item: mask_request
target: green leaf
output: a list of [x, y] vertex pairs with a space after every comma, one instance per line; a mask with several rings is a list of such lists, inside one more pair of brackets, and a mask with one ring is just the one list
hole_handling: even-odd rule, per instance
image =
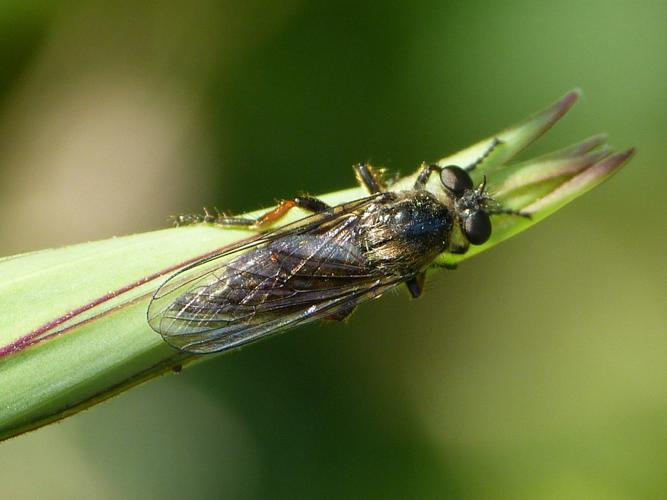
[[[211, 356], [194, 356], [171, 349], [147, 324], [146, 311], [153, 292], [174, 271], [203, 257], [214, 254], [249, 235], [247, 231], [217, 228], [203, 225], [174, 228], [0, 259], [0, 381], [0, 440], [65, 417], [155, 376]], [[492, 239], [482, 246], [472, 248], [464, 255], [441, 255], [440, 261], [451, 265], [489, 248], [536, 223], [611, 176], [632, 155], [632, 150], [613, 154], [604, 146], [605, 137], [596, 136], [579, 144], [533, 160], [514, 164], [510, 163], [517, 153], [539, 137], [566, 113], [579, 96], [575, 90], [551, 107], [520, 124], [440, 161], [440, 165], [469, 165], [483, 155], [496, 137], [502, 141], [475, 171], [477, 183], [486, 175], [490, 191], [505, 205], [532, 214], [530, 219], [509, 215], [495, 216]], [[365, 196], [359, 187], [320, 196], [328, 204], [336, 204]], [[415, 174], [397, 181], [393, 189], [409, 188], [414, 182]], [[293, 209], [281, 223], [288, 223], [306, 214]], [[432, 179], [428, 189], [438, 189], [437, 180]]]

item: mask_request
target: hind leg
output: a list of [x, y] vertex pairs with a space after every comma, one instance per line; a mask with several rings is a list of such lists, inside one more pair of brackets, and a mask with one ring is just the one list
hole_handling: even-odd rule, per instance
[[220, 214], [213, 214], [205, 209], [204, 214], [184, 215], [175, 217], [175, 225], [186, 225], [198, 223], [208, 223], [228, 227], [244, 227], [255, 230], [264, 230], [283, 217], [293, 208], [300, 208], [310, 212], [317, 213], [330, 208], [326, 203], [316, 198], [308, 196], [303, 196], [281, 201], [275, 208], [268, 211], [256, 219], [251, 218], [227, 216]]

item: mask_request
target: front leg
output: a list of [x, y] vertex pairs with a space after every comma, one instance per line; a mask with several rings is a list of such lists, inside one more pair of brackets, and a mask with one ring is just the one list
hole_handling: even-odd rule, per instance
[[[429, 164], [423, 163], [415, 182], [414, 189], [424, 189], [429, 180], [432, 173], [434, 172], [441, 173], [444, 168], [437, 164]], [[504, 143], [499, 139], [495, 137], [485, 152], [471, 164], [462, 169], [466, 171], [470, 172], [477, 168], [481, 164], [482, 164], [497, 147]]]
[[423, 163], [416, 180], [414, 185], [414, 189], [419, 190], [425, 189], [425, 187], [429, 180], [432, 173], [435, 172], [442, 173], [443, 168], [436, 164], [429, 164]]
[[494, 138], [489, 146], [485, 152], [471, 164], [465, 167], [464, 170], [470, 172], [477, 168], [481, 164], [482, 164], [497, 147], [504, 143], [500, 139]]

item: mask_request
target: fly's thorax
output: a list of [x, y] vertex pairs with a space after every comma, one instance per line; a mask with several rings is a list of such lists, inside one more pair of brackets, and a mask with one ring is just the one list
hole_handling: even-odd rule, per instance
[[454, 220], [451, 209], [439, 201], [432, 193], [422, 190], [412, 190], [388, 193], [384, 199], [369, 207], [362, 215], [358, 230], [358, 237], [365, 254], [369, 267], [386, 271], [393, 270], [402, 272], [420, 270], [431, 262], [434, 258], [448, 247]]
[[434, 192], [429, 191], [449, 212], [452, 220], [447, 247], [443, 250], [452, 253], [465, 253], [469, 246], [469, 243], [465, 236], [462, 225], [463, 217], [463, 212], [466, 208], [460, 205], [454, 196], [441, 188]]

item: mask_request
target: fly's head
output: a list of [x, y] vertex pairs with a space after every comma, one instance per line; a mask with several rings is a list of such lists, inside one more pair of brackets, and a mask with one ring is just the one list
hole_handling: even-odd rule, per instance
[[488, 241], [492, 233], [491, 214], [508, 214], [529, 217], [528, 214], [502, 207], [486, 190], [486, 176], [478, 186], [474, 186], [472, 179], [467, 171], [454, 165], [441, 168], [440, 177], [443, 188], [451, 200], [460, 231], [465, 239], [465, 242], [459, 242], [457, 250], [465, 251], [467, 244], [480, 245]]

